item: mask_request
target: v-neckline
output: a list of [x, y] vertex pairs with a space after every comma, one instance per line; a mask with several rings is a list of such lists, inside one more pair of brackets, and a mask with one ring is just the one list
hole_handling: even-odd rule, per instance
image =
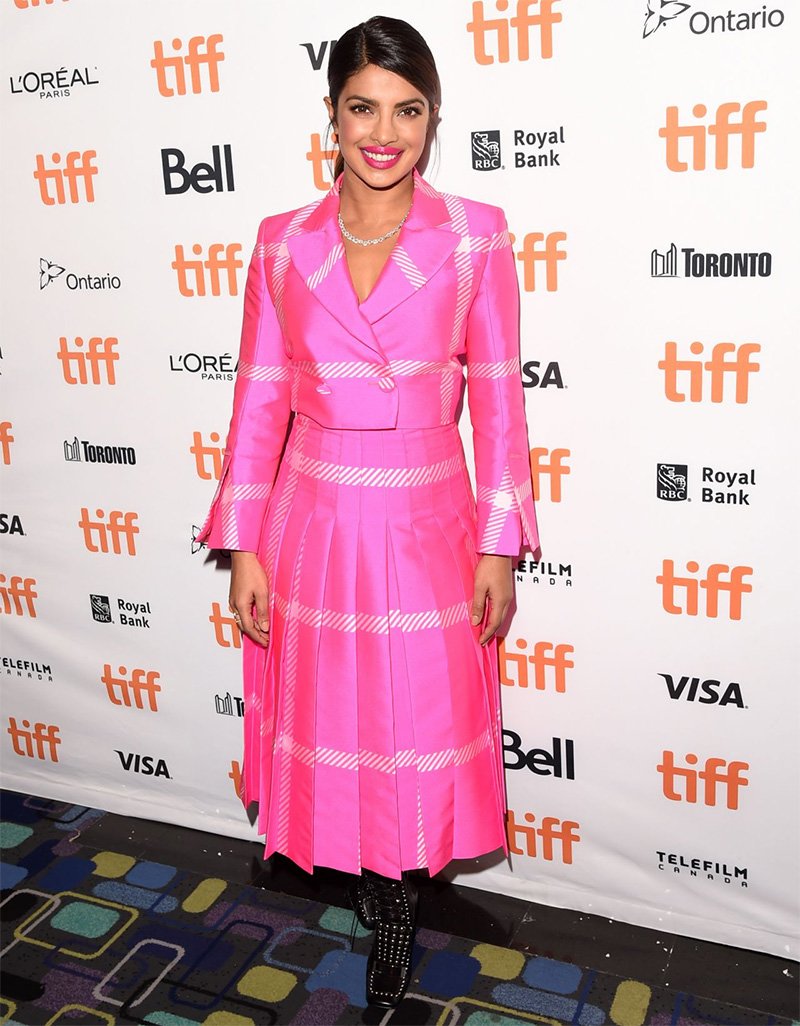
[[403, 232], [405, 225], [403, 225], [398, 232], [383, 264], [371, 288], [363, 300], [359, 299], [358, 293], [351, 273], [347, 255], [347, 247], [343, 238], [342, 240], [344, 266], [346, 275], [348, 281], [357, 305], [361, 309], [371, 298], [380, 284], [397, 245]]

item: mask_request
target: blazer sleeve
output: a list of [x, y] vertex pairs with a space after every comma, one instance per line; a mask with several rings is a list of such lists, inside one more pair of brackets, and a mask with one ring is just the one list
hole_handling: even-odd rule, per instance
[[483, 554], [518, 555], [523, 541], [533, 552], [538, 548], [539, 540], [533, 498], [529, 451], [520, 368], [519, 291], [514, 258], [504, 212], [496, 207], [497, 219], [478, 288], [468, 313], [466, 337], [467, 391], [474, 446], [477, 508], [477, 550]]
[[257, 242], [249, 266], [245, 290], [243, 322], [232, 414], [220, 480], [207, 517], [197, 539], [212, 548], [232, 550], [257, 551], [267, 507], [285, 440], [290, 414], [290, 363], [278, 317], [266, 281], [265, 257], [268, 218], [260, 224]]

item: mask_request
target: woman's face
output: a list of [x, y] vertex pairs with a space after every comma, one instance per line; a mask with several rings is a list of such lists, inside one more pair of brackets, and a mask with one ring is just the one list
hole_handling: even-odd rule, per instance
[[347, 168], [370, 188], [382, 189], [391, 187], [411, 172], [423, 153], [431, 120], [431, 109], [421, 92], [398, 74], [368, 64], [364, 69], [349, 78], [340, 94], [336, 111], [327, 97], [325, 102], [338, 137], [338, 145]]

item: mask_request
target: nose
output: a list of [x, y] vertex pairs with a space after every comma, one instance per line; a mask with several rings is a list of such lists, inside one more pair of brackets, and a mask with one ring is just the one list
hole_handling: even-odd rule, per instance
[[378, 146], [386, 146], [396, 138], [395, 130], [392, 119], [392, 111], [386, 110], [380, 113], [378, 119], [375, 123], [371, 137]]

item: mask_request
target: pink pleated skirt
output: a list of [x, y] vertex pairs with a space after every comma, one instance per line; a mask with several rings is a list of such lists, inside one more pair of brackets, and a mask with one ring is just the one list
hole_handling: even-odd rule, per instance
[[259, 801], [258, 826], [266, 841], [265, 857], [279, 851], [310, 872], [316, 864], [358, 874], [362, 867], [397, 878], [402, 870], [427, 867], [432, 875], [451, 861], [505, 848], [505, 807], [497, 655], [494, 641], [482, 649], [470, 618], [475, 562], [475, 505], [456, 425], [410, 430], [333, 430], [296, 415], [271, 497], [259, 552], [270, 582], [270, 645], [265, 652], [245, 639], [245, 715], [243, 801]]

